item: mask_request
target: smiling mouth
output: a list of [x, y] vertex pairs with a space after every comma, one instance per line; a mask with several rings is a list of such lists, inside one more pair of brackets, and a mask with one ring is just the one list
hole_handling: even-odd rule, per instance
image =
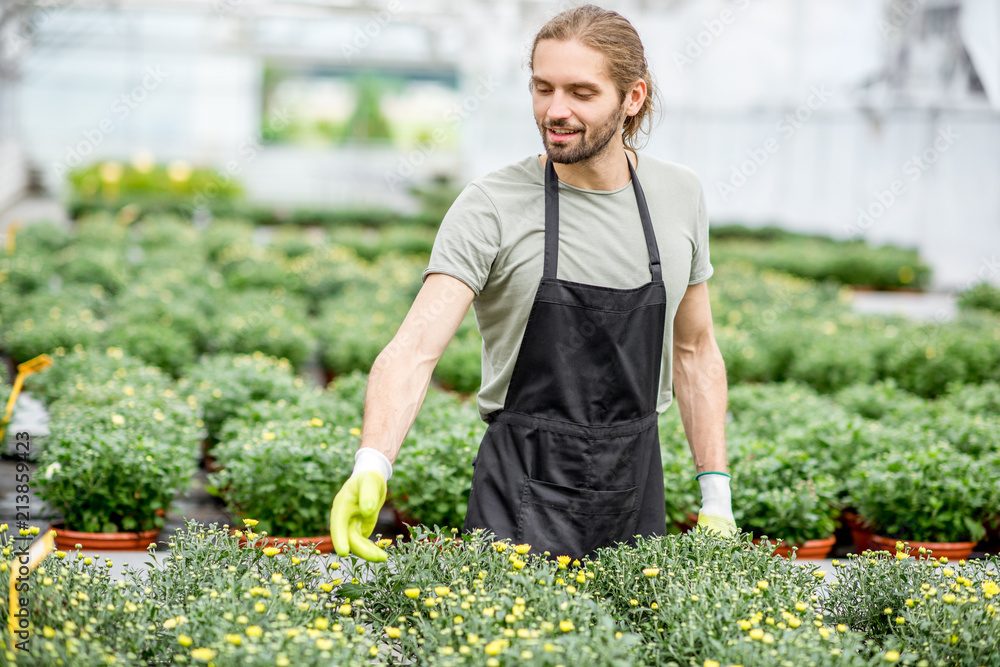
[[565, 128], [558, 128], [548, 127], [546, 128], [549, 138], [555, 141], [564, 141], [580, 133], [580, 130], [576, 130]]

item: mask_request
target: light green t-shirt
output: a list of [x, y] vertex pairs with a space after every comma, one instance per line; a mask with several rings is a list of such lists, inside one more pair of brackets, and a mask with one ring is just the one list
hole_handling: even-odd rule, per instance
[[[532, 156], [469, 183], [451, 207], [439, 229], [424, 277], [432, 273], [444, 273], [460, 280], [476, 292], [473, 308], [482, 339], [482, 383], [477, 404], [482, 417], [503, 407], [526, 324], [543, 268], [544, 232], [544, 169], [537, 156]], [[613, 191], [585, 190], [560, 182], [560, 217], [558, 279], [616, 288], [634, 288], [650, 281], [648, 255], [632, 183]], [[672, 339], [674, 314], [688, 286], [707, 280], [712, 274], [708, 242], [708, 220], [701, 181], [690, 168], [640, 154], [635, 169], [646, 197], [660, 253], [667, 304], [657, 411], [665, 411], [672, 401]]]

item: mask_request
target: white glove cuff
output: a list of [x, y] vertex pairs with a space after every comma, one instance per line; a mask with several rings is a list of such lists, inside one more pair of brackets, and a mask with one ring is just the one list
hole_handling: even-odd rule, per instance
[[363, 447], [358, 449], [355, 455], [355, 463], [352, 476], [355, 476], [363, 472], [372, 471], [379, 472], [387, 483], [391, 479], [393, 467], [388, 458], [380, 452], [370, 447]]
[[718, 474], [714, 473], [708, 474], [702, 474], [696, 476], [701, 487], [703, 504], [707, 505], [731, 507], [732, 500], [731, 500], [730, 477], [725, 474]]

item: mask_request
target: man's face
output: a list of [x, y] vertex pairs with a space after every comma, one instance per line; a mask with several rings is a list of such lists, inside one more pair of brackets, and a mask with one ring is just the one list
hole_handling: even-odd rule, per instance
[[607, 150], [622, 151], [621, 132], [625, 117], [627, 100], [622, 101], [617, 89], [607, 73], [603, 54], [575, 40], [564, 41], [547, 39], [537, 43], [533, 59], [532, 94], [534, 115], [547, 153], [554, 162], [569, 164], [583, 162]]

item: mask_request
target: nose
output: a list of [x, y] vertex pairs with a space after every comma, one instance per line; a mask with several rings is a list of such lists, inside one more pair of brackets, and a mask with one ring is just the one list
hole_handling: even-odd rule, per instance
[[565, 94], [557, 91], [552, 94], [551, 102], [547, 111], [547, 115], [550, 119], [557, 120], [561, 120], [568, 119], [572, 114], [569, 108]]

